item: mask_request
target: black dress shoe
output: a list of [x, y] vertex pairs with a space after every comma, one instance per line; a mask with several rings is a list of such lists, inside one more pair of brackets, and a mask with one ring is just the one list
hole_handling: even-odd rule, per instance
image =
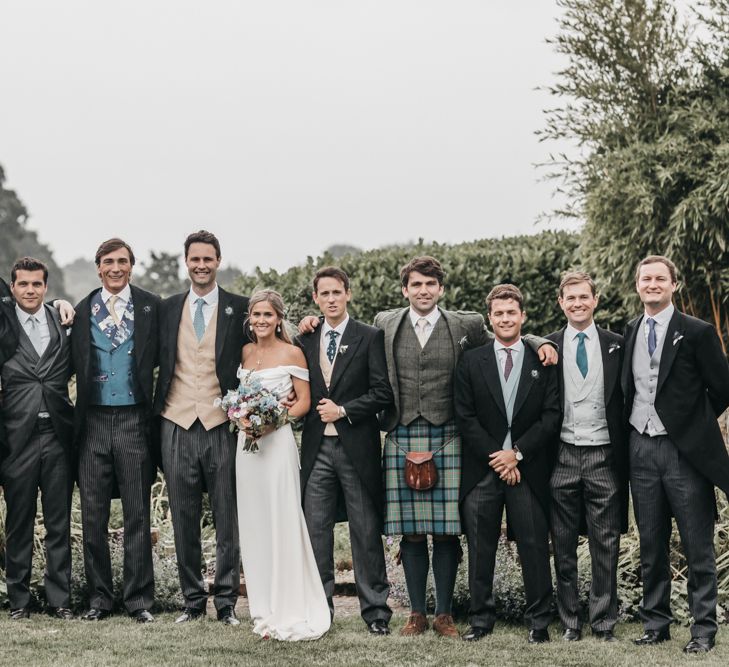
[[640, 646], [652, 646], [670, 640], [670, 633], [667, 628], [662, 630], [645, 630], [643, 635], [640, 638], [633, 640], [633, 644]]
[[528, 642], [531, 644], [545, 643], [550, 641], [548, 631], [545, 627], [544, 629], [530, 629], [528, 637]]
[[10, 610], [10, 616], [11, 620], [15, 620], [30, 619], [30, 613], [28, 608], [18, 608]]
[[607, 642], [616, 642], [618, 641], [614, 634], [612, 630], [592, 630], [592, 636], [600, 640]]
[[70, 609], [62, 607], [52, 607], [48, 609], [48, 613], [51, 617], [56, 618], [62, 620], [73, 620], [74, 616], [73, 612]]
[[389, 635], [391, 631], [389, 627], [388, 621], [381, 619], [376, 619], [366, 625], [370, 634], [379, 635]]
[[240, 625], [240, 621], [237, 618], [233, 606], [227, 606], [218, 610], [217, 615], [219, 621], [227, 625], [235, 626]]
[[689, 654], [706, 653], [713, 649], [715, 642], [713, 637], [693, 637], [686, 645], [683, 650], [684, 653]]
[[111, 611], [99, 608], [95, 608], [91, 607], [81, 618], [82, 620], [89, 621], [100, 621], [108, 618], [111, 614]]
[[140, 609], [134, 611], [130, 613], [130, 616], [135, 619], [137, 623], [151, 623], [155, 620], [152, 614], [148, 610], [144, 609]]
[[183, 613], [176, 618], [175, 623], [178, 624], [188, 622], [200, 619], [204, 616], [204, 611], [200, 609], [192, 608], [183, 608]]
[[581, 640], [582, 636], [581, 629], [567, 628], [563, 631], [562, 640], [572, 642]]
[[477, 641], [491, 634], [493, 630], [492, 628], [476, 626], [471, 626], [462, 636], [462, 640], [467, 641]]

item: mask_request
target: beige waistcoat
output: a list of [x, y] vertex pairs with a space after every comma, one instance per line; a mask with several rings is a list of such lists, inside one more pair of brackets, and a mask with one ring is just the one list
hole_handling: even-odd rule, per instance
[[[328, 389], [330, 385], [334, 365], [329, 362], [324, 346], [320, 345], [320, 353], [319, 358], [321, 371], [327, 388]], [[337, 436], [338, 433], [333, 422], [331, 422], [326, 424], [324, 432], [324, 436]], [[335, 357], [335, 363], [336, 361], [336, 355]]]

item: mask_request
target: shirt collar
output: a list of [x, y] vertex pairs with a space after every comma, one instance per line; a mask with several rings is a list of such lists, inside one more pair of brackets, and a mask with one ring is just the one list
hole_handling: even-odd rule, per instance
[[349, 315], [347, 314], [344, 319], [340, 324], [335, 327], [330, 326], [325, 318], [323, 323], [322, 330], [322, 339], [332, 330], [336, 331], [339, 334], [340, 338], [343, 334], [349, 321]]
[[[508, 347], [514, 352], [518, 353], [523, 351], [524, 346], [521, 338], [513, 344]], [[494, 339], [494, 347], [497, 351], [501, 350], [506, 349], [507, 346], [503, 345], [498, 339]]]
[[[130, 285], [128, 284], [116, 295], [119, 301], [126, 305], [130, 301], [131, 297], [131, 292]], [[109, 299], [114, 295], [106, 289], [102, 287], [101, 294], [101, 298], [104, 304], [107, 304]]]
[[597, 336], [597, 328], [593, 320], [588, 327], [581, 332], [574, 327], [568, 323], [566, 327], [565, 334], [565, 340], [574, 341], [579, 333], [585, 333], [588, 340], [594, 340]]
[[644, 318], [644, 323], [651, 316], [659, 326], [667, 325], [673, 315], [675, 309], [672, 303], [664, 309], [658, 313], [654, 315], [648, 315], [648, 313], [645, 313]]
[[190, 288], [188, 300], [194, 304], [199, 298], [203, 299], [206, 305], [213, 306], [217, 305], [219, 301], [219, 288], [216, 282], [212, 291], [205, 295], [201, 297], [193, 291], [192, 286]]
[[420, 318], [425, 318], [431, 326], [431, 328], [434, 327], [441, 315], [439, 308], [436, 306], [429, 314], [424, 316], [419, 314], [410, 306], [409, 312], [410, 320], [414, 328]]
[[17, 317], [22, 326], [25, 327], [26, 324], [31, 315], [35, 316], [39, 323], [43, 324], [47, 322], [46, 312], [44, 306], [41, 307], [38, 312], [32, 314], [28, 313], [22, 309], [16, 304], [15, 307]]

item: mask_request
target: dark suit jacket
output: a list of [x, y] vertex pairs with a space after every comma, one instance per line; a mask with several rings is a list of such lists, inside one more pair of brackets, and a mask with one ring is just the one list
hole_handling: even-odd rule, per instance
[[[624, 400], [620, 379], [624, 355], [624, 342], [622, 336], [604, 329], [597, 327], [601, 351], [605, 400], [606, 418], [613, 456], [612, 460], [619, 485], [619, 493], [621, 505], [621, 530], [626, 533], [628, 526], [629, 486], [629, 460], [627, 434], [624, 418]], [[557, 368], [560, 392], [560, 406], [562, 413], [560, 421], [560, 431], [564, 412], [564, 382], [563, 355], [560, 354]], [[564, 339], [565, 327], [558, 331], [548, 335], [547, 338], [557, 344], [560, 350], [564, 350]], [[552, 470], [556, 464], [559, 446], [559, 429], [550, 452], [550, 463]], [[581, 532], [586, 535], [586, 528], [583, 515], [581, 522]]]
[[[729, 404], [729, 366], [714, 328], [702, 320], [686, 315], [676, 309], [668, 325], [661, 356], [655, 400], [655, 409], [666, 429], [671, 440], [687, 460], [716, 486], [729, 494], [729, 457], [717, 420]], [[622, 387], [625, 398], [625, 419], [627, 424], [631, 411], [635, 392], [632, 364], [633, 353], [637, 336], [642, 335], [643, 315], [629, 322], [625, 331], [625, 360], [622, 371]]]
[[[463, 442], [463, 458], [460, 494], [461, 502], [472, 488], [489, 473], [489, 454], [500, 451], [509, 428], [499, 375], [501, 370], [495, 355], [493, 340], [481, 347], [465, 352], [456, 370], [454, 393], [456, 420]], [[522, 482], [529, 485], [548, 516], [550, 499], [548, 450], [558, 432], [560, 417], [559, 393], [556, 367], [543, 367], [534, 351], [525, 345], [523, 362], [511, 424], [512, 441], [525, 457], [518, 465]]]
[[[150, 416], [152, 411], [154, 379], [153, 372], [158, 363], [158, 333], [160, 310], [160, 298], [156, 295], [134, 286], [130, 284], [132, 301], [134, 305], [134, 339], [133, 354], [136, 370], [136, 378], [142, 393], [143, 404]], [[75, 414], [75, 439], [78, 446], [84, 433], [89, 397], [91, 346], [90, 300], [100, 287], [78, 303], [71, 336], [74, 369], [76, 374], [76, 382], [77, 396]]]
[[[301, 461], [302, 493], [313, 467], [326, 426], [315, 409], [322, 398], [328, 398], [345, 409], [348, 416], [335, 422], [341, 443], [381, 514], [384, 508], [384, 496], [381, 460], [381, 441], [377, 413], [392, 406], [393, 394], [387, 375], [383, 331], [350, 318], [342, 336], [338, 355], [334, 367], [329, 390], [326, 386], [319, 361], [322, 325], [313, 332], [301, 336], [296, 340], [305, 355], [310, 373], [311, 408], [306, 418], [302, 436]], [[342, 346], [346, 346], [346, 352], [342, 353]]]
[[[248, 298], [230, 293], [219, 287], [219, 299], [216, 322], [216, 372], [222, 395], [225, 395], [227, 391], [238, 387], [237, 371], [240, 364], [242, 347], [249, 341], [245, 325], [248, 308]], [[168, 297], [161, 303], [159, 373], [154, 405], [154, 415], [160, 415], [164, 408], [176, 365], [178, 333], [184, 305], [189, 292], [185, 292]]]

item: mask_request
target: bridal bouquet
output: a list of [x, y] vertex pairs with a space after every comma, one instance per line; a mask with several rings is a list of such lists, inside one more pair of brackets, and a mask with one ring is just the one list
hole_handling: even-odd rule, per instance
[[230, 422], [230, 432], [238, 431], [246, 434], [243, 446], [244, 451], [255, 452], [259, 450], [258, 441], [270, 427], [279, 428], [290, 421], [288, 411], [280, 405], [275, 394], [263, 386], [261, 382], [251, 377], [252, 370], [241, 379], [238, 390], [229, 390], [222, 399], [216, 399], [215, 404], [225, 411]]

